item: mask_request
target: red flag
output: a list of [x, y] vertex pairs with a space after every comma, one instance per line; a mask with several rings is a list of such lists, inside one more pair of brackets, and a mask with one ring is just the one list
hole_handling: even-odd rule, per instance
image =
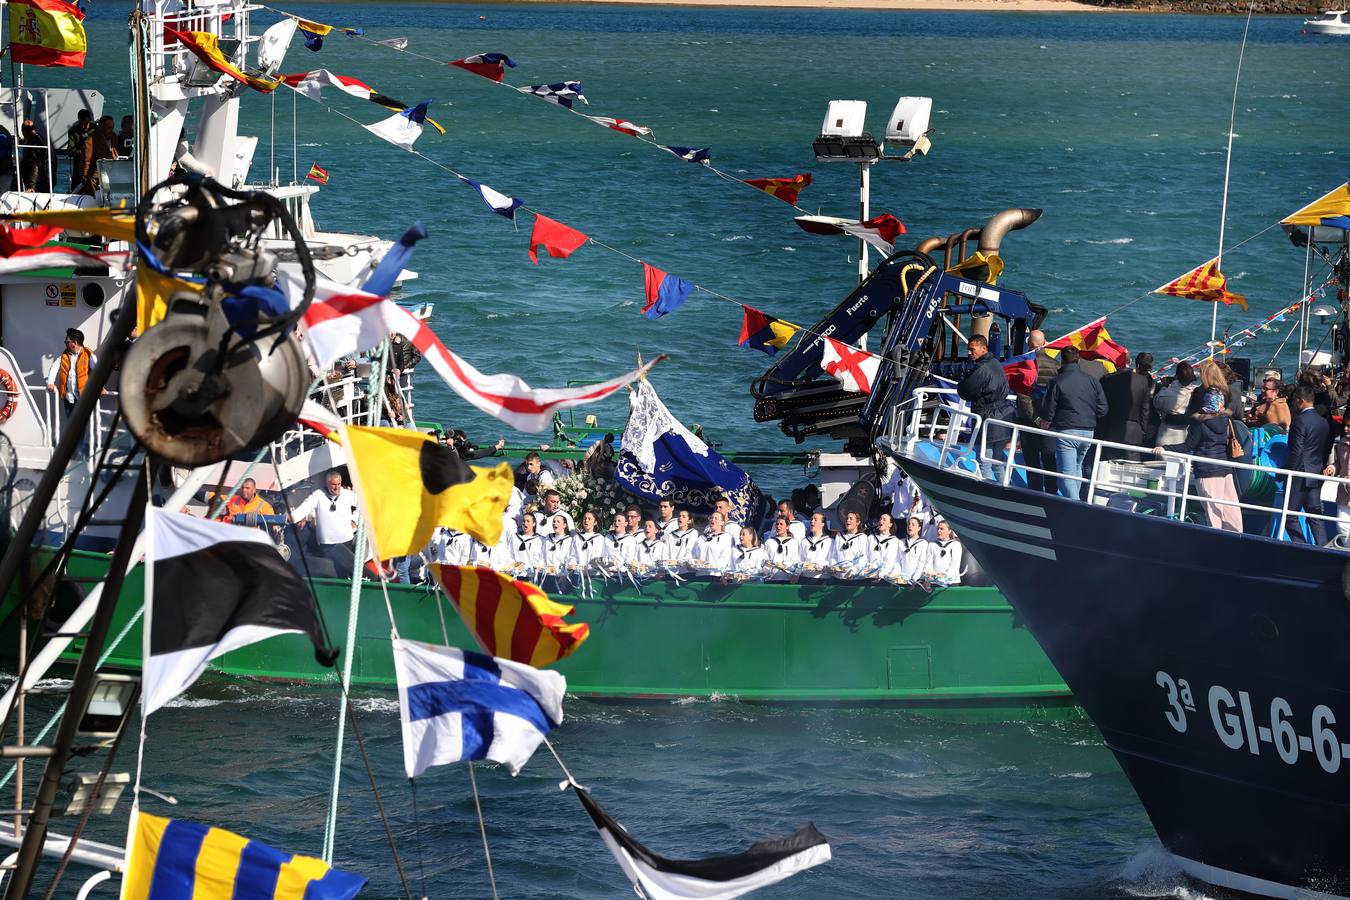
[[550, 256], [557, 258], [567, 258], [577, 249], [589, 240], [588, 236], [570, 227], [541, 215], [536, 214], [530, 241], [529, 255], [533, 263], [538, 264], [538, 248], [542, 246]]
[[1013, 358], [1002, 364], [1011, 389], [1017, 394], [1025, 396], [1032, 396], [1038, 377], [1038, 365], [1035, 350]]
[[61, 227], [45, 225], [37, 225], [22, 227], [7, 223], [0, 225], [0, 256], [9, 257], [19, 249], [40, 247], [62, 231]]
[[746, 179], [745, 183], [761, 190], [790, 204], [795, 205], [801, 191], [812, 183], [812, 177], [808, 172], [791, 177], [752, 179]]
[[1106, 318], [1102, 317], [1048, 344], [1045, 348], [1050, 356], [1057, 356], [1059, 350], [1068, 347], [1076, 347], [1084, 359], [1097, 359], [1109, 364], [1108, 369], [1113, 370], [1128, 367], [1129, 359], [1128, 350], [1112, 340], [1105, 326]]

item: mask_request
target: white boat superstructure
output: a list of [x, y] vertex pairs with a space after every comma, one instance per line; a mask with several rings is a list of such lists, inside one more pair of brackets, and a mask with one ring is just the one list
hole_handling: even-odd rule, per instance
[[1305, 30], [1311, 33], [1334, 35], [1350, 35], [1350, 21], [1345, 10], [1330, 10], [1304, 21], [1303, 25]]

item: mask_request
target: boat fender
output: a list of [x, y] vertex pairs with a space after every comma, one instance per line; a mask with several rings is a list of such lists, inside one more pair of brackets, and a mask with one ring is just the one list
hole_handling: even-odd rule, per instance
[[0, 368], [0, 392], [3, 396], [3, 400], [0, 400], [0, 424], [7, 422], [17, 408], [17, 401], [19, 394], [17, 383], [13, 375], [6, 370]]

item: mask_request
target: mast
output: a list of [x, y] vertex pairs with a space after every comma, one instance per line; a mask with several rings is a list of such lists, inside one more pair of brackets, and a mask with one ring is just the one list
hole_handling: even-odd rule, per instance
[[[1222, 263], [1229, 189], [1236, 109], [1243, 59], [1254, 7], [1254, 0], [1250, 3], [1242, 40], [1235, 79], [1228, 131], [1226, 155], [1216, 267], [1216, 272], [1222, 272]], [[1216, 338], [1218, 302], [1214, 301], [1212, 305], [1210, 349], [1211, 359], [1214, 352], [1214, 342]]]

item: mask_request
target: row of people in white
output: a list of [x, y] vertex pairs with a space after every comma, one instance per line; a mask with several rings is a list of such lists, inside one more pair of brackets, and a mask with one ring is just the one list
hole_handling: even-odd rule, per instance
[[772, 581], [826, 575], [885, 578], [909, 582], [926, 578], [948, 584], [960, 583], [963, 550], [945, 522], [938, 523], [936, 542], [921, 537], [924, 524], [919, 518], [908, 519], [905, 537], [894, 536], [892, 517], [883, 514], [875, 534], [862, 533], [857, 515], [849, 513], [843, 533], [829, 535], [823, 515], [816, 513], [804, 538], [796, 536], [790, 520], [781, 516], [775, 521], [774, 534], [761, 545], [753, 528], [728, 531], [722, 512], [713, 512], [708, 529], [701, 533], [694, 528], [687, 512], [680, 512], [674, 527], [664, 532], [656, 520], [647, 520], [640, 535], [628, 531], [624, 515], [616, 516], [612, 531], [600, 532], [595, 515], [587, 511], [577, 532], [569, 527], [570, 517], [555, 512], [549, 534], [536, 533], [535, 518], [526, 516], [518, 535], [505, 531], [497, 546], [487, 547], [458, 532], [439, 528], [426, 553], [432, 563], [460, 565], [476, 564], [504, 570], [519, 566], [529, 569], [593, 569], [596, 563], [613, 570], [621, 567], [699, 569], [769, 577]]

